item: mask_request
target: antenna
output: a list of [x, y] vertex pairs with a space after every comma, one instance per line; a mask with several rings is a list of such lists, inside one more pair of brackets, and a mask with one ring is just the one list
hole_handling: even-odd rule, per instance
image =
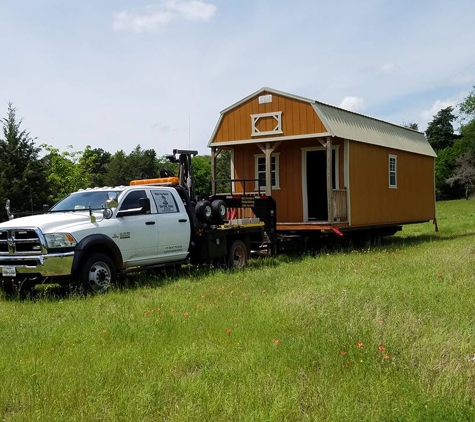
[[191, 149], [191, 117], [189, 113], [188, 115], [189, 123], [188, 127], [189, 143], [189, 149]]

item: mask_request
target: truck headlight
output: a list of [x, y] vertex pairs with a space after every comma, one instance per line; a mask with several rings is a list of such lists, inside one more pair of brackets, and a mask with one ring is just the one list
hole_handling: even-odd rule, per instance
[[73, 236], [68, 233], [54, 233], [52, 234], [45, 234], [46, 243], [48, 248], [68, 248], [75, 247], [77, 243]]

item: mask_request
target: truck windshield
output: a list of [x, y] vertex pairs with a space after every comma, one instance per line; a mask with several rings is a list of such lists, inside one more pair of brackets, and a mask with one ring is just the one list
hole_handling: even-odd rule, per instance
[[50, 209], [50, 212], [72, 211], [89, 210], [89, 209], [96, 210], [107, 208], [107, 201], [112, 198], [117, 198], [121, 191], [103, 191], [84, 191], [73, 193], [59, 202]]

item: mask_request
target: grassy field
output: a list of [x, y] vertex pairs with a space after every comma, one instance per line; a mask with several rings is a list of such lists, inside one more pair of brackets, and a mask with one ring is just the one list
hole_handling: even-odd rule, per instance
[[376, 248], [324, 252], [319, 255], [256, 260], [243, 272], [184, 270], [175, 277], [140, 275], [130, 278], [108, 294], [85, 298], [73, 295], [56, 295], [55, 289], [45, 291], [39, 299], [27, 301], [0, 298], [0, 420], [9, 421], [319, 421], [475, 421], [475, 200], [438, 203], [439, 234], [430, 223], [408, 227]]

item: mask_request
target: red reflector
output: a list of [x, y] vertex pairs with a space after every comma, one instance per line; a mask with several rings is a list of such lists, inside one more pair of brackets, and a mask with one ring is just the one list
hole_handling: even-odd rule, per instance
[[331, 227], [331, 230], [336, 234], [339, 236], [344, 236], [343, 233], [336, 228], [335, 227]]

